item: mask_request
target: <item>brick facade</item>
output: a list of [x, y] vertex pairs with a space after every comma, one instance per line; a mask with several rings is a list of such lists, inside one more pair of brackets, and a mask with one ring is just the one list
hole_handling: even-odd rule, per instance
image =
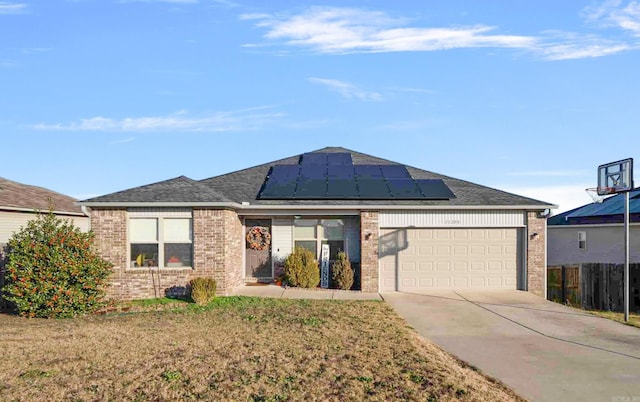
[[529, 211], [527, 215], [527, 285], [528, 291], [542, 297], [546, 296], [545, 280], [546, 272], [546, 259], [545, 255], [546, 241], [546, 218], [539, 218], [536, 212]]
[[217, 282], [217, 294], [226, 295], [242, 282], [242, 259], [243, 247], [242, 224], [236, 212], [228, 210], [200, 209], [193, 209], [193, 269], [153, 269], [131, 268], [127, 262], [127, 211], [123, 209], [93, 209], [91, 216], [92, 229], [96, 235], [95, 247], [100, 255], [114, 265], [108, 294], [111, 298], [125, 300], [162, 297], [168, 294], [173, 295], [183, 294], [190, 279], [197, 277], [213, 277]]
[[378, 220], [378, 211], [362, 211], [360, 214], [360, 230], [361, 252], [361, 290], [364, 292], [378, 292], [378, 281], [379, 277], [378, 268], [378, 241], [379, 237]]

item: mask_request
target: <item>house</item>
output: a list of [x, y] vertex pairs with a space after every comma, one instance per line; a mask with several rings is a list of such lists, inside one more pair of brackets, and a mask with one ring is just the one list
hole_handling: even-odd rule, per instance
[[22, 227], [26, 226], [27, 222], [35, 218], [38, 211], [47, 213], [52, 208], [54, 214], [61, 218], [71, 220], [74, 225], [85, 231], [89, 230], [90, 220], [88, 214], [84, 212], [80, 206], [76, 204], [77, 200], [73, 198], [44, 188], [23, 184], [0, 177], [0, 246], [2, 250], [12, 235]]
[[[3, 270], [7, 243], [14, 233], [27, 225], [28, 221], [35, 219], [38, 212], [47, 213], [50, 209], [58, 217], [69, 220], [83, 231], [89, 231], [90, 219], [88, 213], [83, 212], [83, 208], [76, 204], [76, 199], [44, 188], [23, 184], [0, 177], [0, 289], [4, 286]], [[4, 303], [0, 293], [0, 306]]]
[[86, 200], [81, 203], [91, 208], [91, 226], [96, 235], [96, 244], [102, 256], [114, 264], [111, 295], [123, 299], [146, 298], [182, 290], [189, 279], [199, 276], [212, 276], [218, 281], [218, 293], [228, 294], [237, 286], [250, 281], [269, 281], [281, 271], [284, 258], [297, 246], [310, 249], [320, 258], [323, 245], [329, 245], [330, 260], [341, 250], [346, 251], [356, 270], [356, 288], [366, 292], [391, 291], [419, 291], [441, 289], [521, 289], [545, 296], [546, 210], [556, 207], [550, 204], [338, 147], [330, 147], [198, 181], [184, 176]]
[[[554, 216], [548, 219], [548, 257], [547, 261], [549, 266], [571, 265], [587, 263], [607, 263], [620, 264], [624, 263], [624, 193], [605, 198], [602, 202], [589, 204]], [[636, 188], [629, 193], [630, 249], [630, 262], [635, 263], [640, 262], [640, 188]]]

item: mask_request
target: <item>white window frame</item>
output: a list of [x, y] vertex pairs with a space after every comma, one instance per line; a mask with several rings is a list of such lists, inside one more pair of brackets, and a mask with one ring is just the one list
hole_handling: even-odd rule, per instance
[[[167, 214], [158, 213], [154, 214], [140, 212], [138, 213], [130, 213], [128, 218], [127, 231], [127, 260], [129, 264], [129, 269], [178, 269], [182, 270], [193, 269], [194, 252], [193, 243], [193, 219], [191, 213]], [[154, 241], [135, 242], [131, 241], [131, 221], [136, 219], [155, 219], [157, 223], [157, 239]], [[190, 244], [191, 262], [191, 266], [180, 266], [176, 267], [165, 265], [165, 244]], [[134, 266], [135, 256], [131, 256], [131, 249], [133, 244], [157, 244], [158, 249], [157, 260], [157, 264], [153, 266], [142, 266], [138, 267]], [[173, 219], [189, 219], [189, 225], [190, 240], [165, 240], [165, 221]]]
[[584, 251], [588, 250], [587, 249], [587, 232], [585, 231], [579, 231], [577, 232], [578, 236], [578, 249]]
[[[295, 229], [297, 220], [294, 220], [293, 228], [292, 245], [294, 250], [296, 246], [296, 241], [316, 241], [316, 259], [320, 261], [320, 256], [323, 242], [328, 241], [343, 241], [343, 251], [346, 251], [347, 245], [346, 235], [347, 237], [345, 220], [342, 218], [303, 218], [302, 220], [310, 221], [311, 220], [315, 221], [315, 237], [313, 238], [302, 237], [300, 238], [296, 237]], [[326, 220], [335, 220], [342, 221], [342, 239], [329, 239], [325, 233], [323, 222]]]

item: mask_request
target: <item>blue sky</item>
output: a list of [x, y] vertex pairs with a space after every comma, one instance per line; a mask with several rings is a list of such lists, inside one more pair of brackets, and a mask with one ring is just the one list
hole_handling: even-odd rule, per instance
[[0, 0], [0, 134], [2, 154], [1, 176], [24, 183], [43, 186], [81, 199], [183, 175], [201, 179], [327, 146], [341, 146], [413, 166], [559, 204], [561, 211], [590, 202], [583, 189], [596, 186], [597, 165], [633, 156], [640, 164], [640, 1], [515, 1], [511, 0], [373, 1], [91, 0]]

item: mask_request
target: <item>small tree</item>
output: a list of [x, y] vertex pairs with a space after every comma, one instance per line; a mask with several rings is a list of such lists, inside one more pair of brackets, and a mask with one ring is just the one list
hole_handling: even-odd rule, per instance
[[94, 311], [104, 305], [105, 290], [111, 270], [111, 264], [101, 258], [91, 250], [94, 237], [93, 233], [84, 233], [68, 221], [57, 218], [51, 211], [46, 215], [40, 215], [12, 236], [8, 243], [7, 263], [5, 269], [5, 284], [3, 288], [4, 298], [12, 304], [20, 315], [31, 317], [70, 317]]
[[339, 289], [348, 290], [352, 287], [354, 280], [354, 273], [351, 266], [350, 262], [345, 252], [340, 251], [337, 255], [337, 260], [333, 263], [332, 268], [332, 276], [333, 282], [335, 287]]
[[308, 288], [316, 287], [320, 281], [320, 275], [317, 261], [314, 254], [310, 250], [300, 247], [296, 247], [293, 253], [288, 256], [285, 261], [284, 268], [285, 280], [293, 286]]

